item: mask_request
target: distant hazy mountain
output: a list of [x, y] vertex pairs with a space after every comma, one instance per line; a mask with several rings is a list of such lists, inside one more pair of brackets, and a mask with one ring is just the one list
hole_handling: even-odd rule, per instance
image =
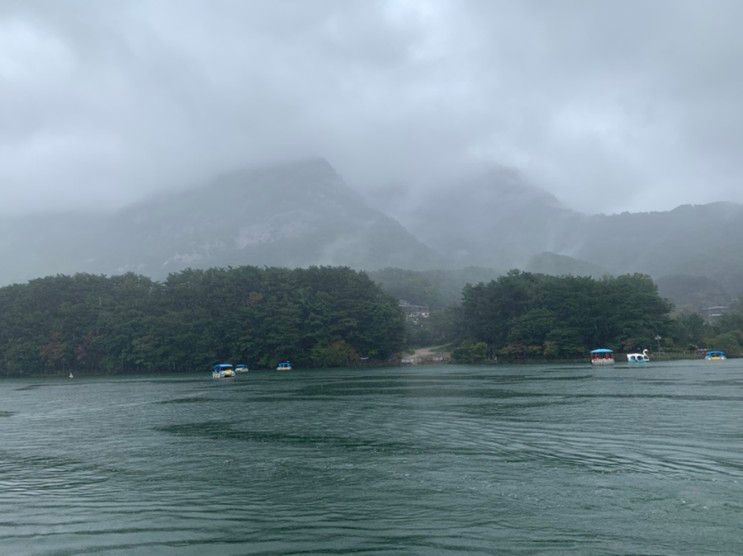
[[547, 251], [559, 252], [571, 244], [570, 238], [576, 223], [584, 220], [584, 216], [562, 206], [554, 196], [523, 181], [517, 172], [506, 169], [497, 169], [478, 177], [438, 190], [422, 201], [404, 221], [413, 233], [444, 256], [450, 268], [471, 265], [505, 268], [525, 265], [533, 255]]
[[722, 285], [714, 279], [704, 276], [676, 275], [660, 276], [656, 281], [660, 294], [674, 303], [679, 310], [701, 311], [710, 307], [719, 306], [728, 306], [734, 299]]
[[170, 194], [147, 200], [109, 215], [89, 214], [39, 215], [24, 218], [0, 219], [0, 255], [5, 263], [0, 269], [0, 282], [5, 283], [58, 272], [68, 273], [82, 271], [106, 273], [133, 271], [159, 277], [184, 268], [252, 264], [257, 265], [302, 266], [314, 264], [348, 265], [358, 268], [376, 268], [388, 266], [415, 268], [435, 266], [437, 261], [431, 250], [416, 239], [395, 220], [369, 207], [324, 160], [309, 160], [230, 174], [200, 188]]
[[614, 272], [644, 272], [656, 277], [667, 275], [679, 275], [702, 276], [713, 278], [726, 290], [734, 295], [743, 294], [743, 206], [730, 203], [714, 203], [705, 205], [684, 205], [668, 212], [628, 213], [606, 216], [592, 216], [579, 226], [577, 240], [572, 248], [565, 248], [565, 253], [605, 267]]
[[[0, 218], [0, 285], [54, 273], [94, 272], [103, 273], [139, 272], [158, 278], [184, 268], [252, 264], [257, 265], [302, 266], [317, 264], [345, 265], [369, 270], [393, 267], [406, 269], [523, 268], [540, 273], [600, 275], [642, 271], [657, 278], [667, 276], [707, 277], [732, 297], [743, 293], [743, 206], [727, 203], [679, 207], [673, 211], [607, 215], [585, 215], [562, 205], [554, 196], [526, 182], [515, 172], [503, 168], [444, 188], [433, 188], [416, 200], [415, 208], [398, 215], [407, 226], [371, 207], [324, 160], [316, 159], [232, 173], [197, 188], [148, 199], [111, 214], [82, 213]], [[696, 284], [702, 289], [694, 295], [695, 281], [666, 283], [669, 292], [683, 292], [683, 300], [717, 299], [709, 282]], [[479, 279], [470, 269], [440, 283], [452, 284]]]
[[440, 253], [449, 269], [472, 265], [499, 268], [522, 268], [533, 272], [598, 276], [634, 272], [646, 273], [660, 280], [661, 292], [680, 307], [699, 309], [706, 306], [725, 303], [743, 293], [743, 206], [730, 203], [716, 203], [694, 206], [685, 205], [670, 211], [600, 215], [583, 214], [563, 205], [552, 195], [526, 182], [518, 173], [505, 169], [497, 169], [476, 179], [466, 180], [433, 192], [410, 213], [401, 218], [414, 234]]
[[100, 262], [95, 256], [111, 243], [103, 237], [107, 228], [107, 219], [99, 214], [67, 213], [65, 214], [40, 214], [21, 217], [0, 217], [0, 285], [27, 280], [31, 278], [60, 273], [89, 272], [103, 272]]
[[735, 295], [743, 293], [743, 206], [730, 203], [717, 203], [695, 206], [686, 205], [667, 212], [627, 213], [608, 215], [586, 215], [564, 206], [552, 195], [526, 182], [516, 172], [500, 169], [475, 179], [452, 185], [422, 201], [414, 212], [403, 220], [411, 231], [442, 254], [451, 268], [469, 265], [491, 266], [499, 268], [517, 267], [552, 274], [588, 274], [642, 272], [657, 277], [669, 275], [705, 276], [713, 278], [726, 290]]

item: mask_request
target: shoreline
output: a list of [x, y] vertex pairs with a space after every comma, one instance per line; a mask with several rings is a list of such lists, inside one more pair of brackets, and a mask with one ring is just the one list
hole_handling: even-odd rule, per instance
[[[439, 361], [424, 360], [416, 363], [405, 363], [401, 360], [376, 364], [348, 366], [294, 368], [292, 372], [301, 371], [342, 370], [362, 371], [366, 369], [381, 369], [440, 366], [459, 366], [478, 367], [493, 366], [568, 365], [581, 365], [592, 368], [596, 367], [587, 358], [573, 359], [543, 359], [534, 358], [530, 359], [489, 360], [478, 363], [460, 363], [449, 360]], [[74, 379], [68, 377], [70, 371], [55, 373], [25, 374], [14, 374], [0, 375], [0, 380], [7, 379], [63, 379], [70, 382], [83, 378], [108, 378], [119, 377], [128, 378], [157, 376], [162, 377], [193, 376], [208, 375], [207, 371], [190, 370], [186, 371], [146, 371], [128, 372], [124, 371], [102, 372], [73, 371]], [[614, 365], [605, 365], [609, 368], [615, 366], [647, 367], [655, 363], [677, 361], [705, 361], [704, 357], [692, 357], [681, 354], [674, 354], [670, 356], [652, 358], [650, 362], [642, 365], [630, 364], [625, 360], [616, 360]], [[274, 369], [253, 369], [241, 376], [247, 377], [254, 373], [263, 375], [277, 373]], [[291, 372], [282, 372], [281, 376], [290, 376]], [[734, 356], [727, 359], [738, 359]]]

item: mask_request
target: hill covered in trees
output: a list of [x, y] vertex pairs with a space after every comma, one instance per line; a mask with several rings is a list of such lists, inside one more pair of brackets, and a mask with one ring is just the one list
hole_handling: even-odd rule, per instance
[[381, 291], [366, 275], [347, 268], [316, 267], [292, 270], [273, 268], [244, 267], [227, 269], [188, 270], [170, 275], [163, 283], [133, 274], [112, 277], [84, 274], [37, 279], [25, 284], [0, 288], [0, 374], [60, 373], [70, 370], [94, 372], [183, 372], [204, 371], [220, 360], [245, 361], [253, 367], [273, 368], [278, 360], [291, 359], [297, 366], [338, 366], [352, 364], [362, 356], [383, 361], [403, 347], [404, 321], [396, 301]]
[[570, 276], [558, 277], [514, 271], [493, 281], [465, 287], [463, 295], [462, 320], [466, 338], [475, 343], [484, 343], [491, 353], [514, 357], [573, 358], [583, 356], [594, 347], [605, 347], [626, 352], [656, 345], [656, 337], [666, 337], [671, 330], [670, 304], [661, 298], [653, 281], [647, 276], [637, 274], [597, 279]]
[[660, 296], [656, 285], [649, 276], [640, 274], [598, 278], [567, 276], [560, 277], [516, 271], [512, 271], [490, 282], [464, 287], [462, 307], [447, 309], [431, 320], [428, 330], [417, 331], [420, 337], [457, 337], [457, 347], [453, 355], [456, 360], [463, 362], [483, 361], [498, 356], [508, 360], [537, 358], [552, 359], [569, 359], [584, 358], [590, 350], [599, 347], [607, 347], [621, 353], [658, 348], [694, 357], [699, 349], [722, 349], [734, 356], [743, 354], [743, 302], [739, 301], [728, 314], [709, 322], [695, 312], [683, 311], [672, 316], [672, 304]]

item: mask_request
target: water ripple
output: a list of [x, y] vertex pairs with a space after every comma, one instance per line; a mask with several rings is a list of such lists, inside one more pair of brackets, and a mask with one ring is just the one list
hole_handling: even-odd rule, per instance
[[658, 364], [639, 373], [636, 369], [593, 370], [583, 366], [455, 367], [295, 372], [290, 374], [254, 373], [225, 387], [217, 387], [207, 376], [106, 378], [75, 381], [14, 381], [0, 392], [2, 439], [0, 446], [0, 545], [11, 554], [128, 553], [461, 553], [651, 553], [656, 554], [743, 553], [739, 524], [743, 518], [743, 403], [743, 364], [732, 360], [713, 369], [693, 363]]

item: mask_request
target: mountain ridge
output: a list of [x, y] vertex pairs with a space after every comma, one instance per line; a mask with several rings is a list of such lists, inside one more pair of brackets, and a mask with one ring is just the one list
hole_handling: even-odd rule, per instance
[[187, 189], [162, 193], [112, 212], [64, 212], [0, 218], [0, 254], [5, 262], [0, 272], [1, 285], [49, 274], [83, 272], [117, 274], [131, 271], [159, 278], [188, 267], [256, 265], [265, 266], [340, 265], [369, 270], [393, 267], [412, 269], [523, 268], [541, 272], [591, 274], [641, 272], [655, 276], [705, 276], [714, 279], [725, 290], [737, 295], [743, 280], [743, 205], [727, 202], [679, 206], [669, 211], [608, 214], [584, 214], [563, 205], [555, 196], [521, 178], [517, 172], [501, 168], [429, 192], [412, 211], [392, 216], [369, 205], [360, 193], [352, 189], [325, 159], [315, 158], [232, 171]]
[[[312, 159], [233, 172], [218, 177], [206, 184], [180, 191], [165, 193], [106, 214], [88, 213], [62, 213], [0, 219], [0, 230], [6, 232], [0, 246], [0, 253], [9, 263], [0, 274], [2, 283], [28, 279], [44, 274], [86, 272], [111, 274], [132, 271], [160, 278], [171, 272], [189, 267], [222, 266], [250, 264], [262, 266], [305, 266], [320, 264], [373, 268], [394, 265], [408, 265], [413, 268], [435, 264], [436, 255], [415, 238], [396, 220], [366, 205], [361, 196], [350, 188], [324, 159]], [[28, 221], [41, 222], [40, 226], [30, 227], [23, 224]]]

